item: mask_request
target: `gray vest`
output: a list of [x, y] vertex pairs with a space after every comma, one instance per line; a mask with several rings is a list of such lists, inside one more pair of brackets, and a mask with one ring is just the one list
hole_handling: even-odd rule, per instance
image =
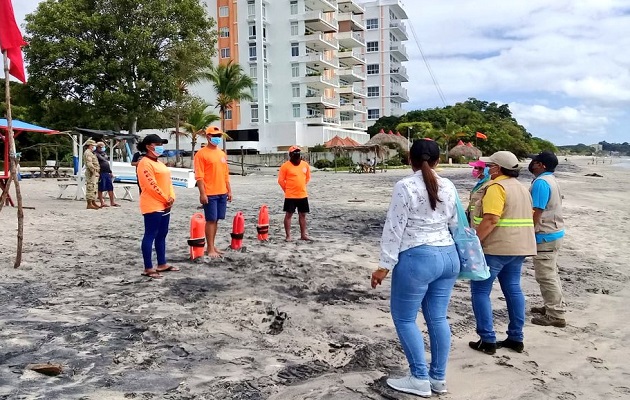
[[554, 233], [564, 229], [564, 222], [562, 212], [562, 197], [559, 186], [555, 177], [552, 173], [547, 175], [541, 176], [535, 178], [546, 181], [549, 185], [551, 189], [550, 199], [549, 200], [546, 207], [541, 216], [540, 222], [535, 227], [535, 233]]

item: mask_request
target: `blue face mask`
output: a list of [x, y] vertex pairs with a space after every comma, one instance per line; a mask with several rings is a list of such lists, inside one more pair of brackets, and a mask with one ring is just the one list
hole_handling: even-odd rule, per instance
[[101, 152], [105, 152], [107, 149], [107, 147], [102, 147], [101, 150]]
[[154, 151], [158, 156], [162, 155], [164, 152], [164, 147], [162, 146], [155, 146]]
[[222, 141], [223, 140], [219, 137], [211, 137], [210, 142], [215, 146], [217, 146], [221, 145]]

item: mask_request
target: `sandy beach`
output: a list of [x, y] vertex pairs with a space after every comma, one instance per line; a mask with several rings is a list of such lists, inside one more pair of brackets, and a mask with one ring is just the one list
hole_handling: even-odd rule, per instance
[[[26, 207], [25, 244], [23, 267], [14, 271], [16, 211], [7, 206], [0, 213], [0, 301], [0, 399], [338, 399], [412, 399], [385, 387], [384, 377], [408, 372], [389, 312], [390, 277], [374, 291], [369, 286], [370, 273], [377, 266], [381, 231], [394, 183], [411, 170], [391, 170], [371, 175], [314, 171], [309, 189], [310, 206], [309, 229], [314, 242], [284, 242], [281, 192], [273, 175], [232, 176], [234, 199], [219, 230], [218, 245], [227, 249], [233, 214], [240, 210], [247, 218], [243, 252], [226, 252], [225, 259], [206, 263], [189, 261], [187, 244], [190, 216], [197, 211], [198, 191], [178, 188], [167, 243], [169, 261], [183, 270], [158, 280], [143, 278], [140, 248], [143, 226], [137, 202], [122, 201], [122, 207], [86, 211], [84, 202], [57, 199], [57, 180], [32, 179], [21, 181]], [[562, 158], [556, 174], [563, 191], [567, 234], [559, 261], [568, 309], [566, 329], [545, 328], [526, 322], [524, 354], [503, 349], [491, 356], [470, 350], [467, 341], [476, 339], [468, 282], [457, 282], [449, 310], [453, 341], [447, 376], [449, 393], [441, 399], [630, 399], [630, 325], [628, 321], [630, 238], [630, 170], [614, 164], [590, 165], [591, 157]], [[474, 183], [468, 168], [441, 168], [439, 174], [452, 179], [465, 201]], [[526, 262], [522, 280], [528, 308], [541, 302], [530, 259]], [[257, 243], [255, 225], [260, 205], [269, 205], [271, 222], [269, 243]], [[493, 292], [497, 336], [503, 339], [508, 315], [497, 283]], [[65, 371], [57, 377], [48, 377], [24, 368], [30, 363], [62, 363]], [[525, 170], [521, 180], [528, 185], [532, 177]], [[595, 172], [603, 177], [585, 176]]]

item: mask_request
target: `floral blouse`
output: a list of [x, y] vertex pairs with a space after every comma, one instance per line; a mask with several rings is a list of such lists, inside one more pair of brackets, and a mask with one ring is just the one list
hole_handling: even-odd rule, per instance
[[456, 200], [457, 192], [451, 181], [436, 175], [438, 179], [438, 202], [435, 210], [431, 209], [428, 195], [421, 171], [399, 180], [394, 187], [392, 198], [384, 226], [381, 243], [380, 266], [392, 270], [397, 263], [399, 253], [408, 249], [422, 245], [437, 246], [448, 246], [454, 244], [449, 228], [457, 224]]

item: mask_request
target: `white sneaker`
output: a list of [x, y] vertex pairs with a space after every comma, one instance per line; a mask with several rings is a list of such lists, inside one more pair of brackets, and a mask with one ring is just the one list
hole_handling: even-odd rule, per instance
[[430, 397], [432, 393], [431, 390], [431, 386], [429, 380], [423, 380], [416, 378], [412, 376], [408, 376], [403, 378], [397, 379], [387, 379], [387, 384], [392, 388], [399, 391], [416, 395], [423, 397]]
[[447, 389], [446, 382], [445, 380], [436, 380], [430, 377], [429, 378], [430, 386], [432, 391], [438, 394], [443, 394], [447, 393]]

